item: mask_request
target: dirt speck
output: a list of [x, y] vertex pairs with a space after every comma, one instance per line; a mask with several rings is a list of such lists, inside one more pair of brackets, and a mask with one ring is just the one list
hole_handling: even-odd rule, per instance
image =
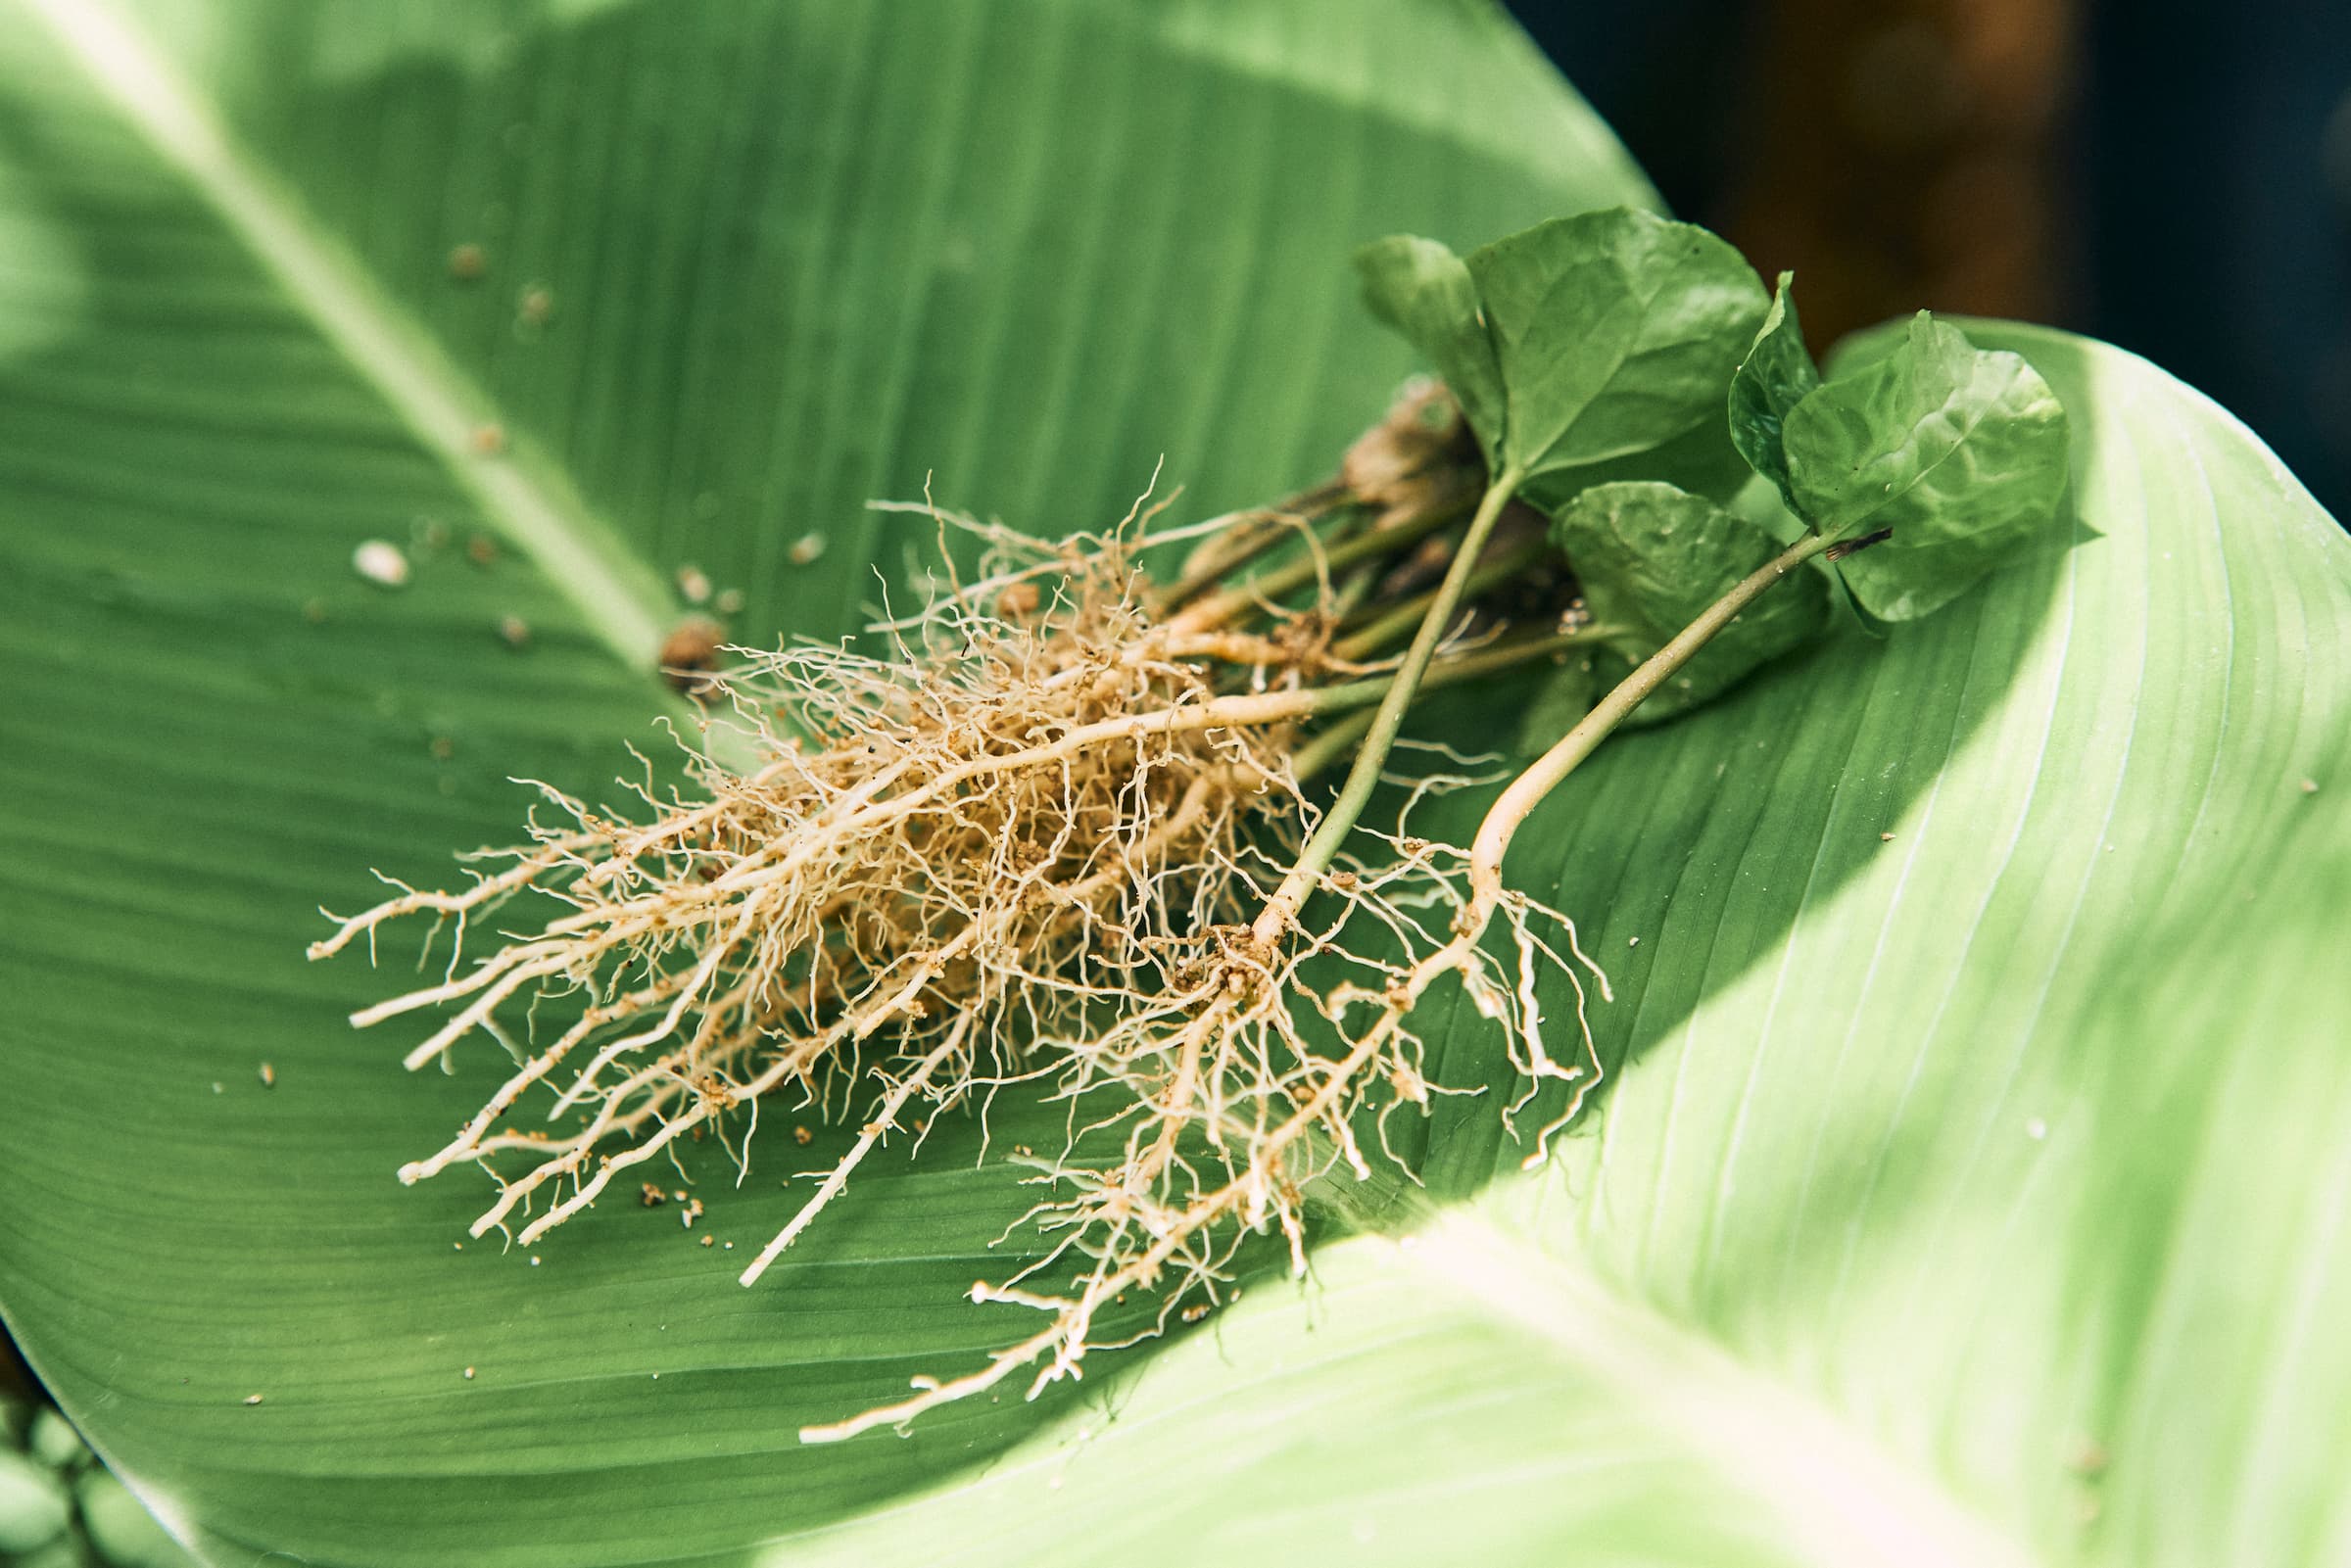
[[670, 633], [659, 651], [658, 661], [665, 678], [678, 689], [696, 697], [706, 693], [713, 684], [709, 678], [725, 641], [725, 629], [720, 623], [705, 616], [692, 616], [679, 623]]

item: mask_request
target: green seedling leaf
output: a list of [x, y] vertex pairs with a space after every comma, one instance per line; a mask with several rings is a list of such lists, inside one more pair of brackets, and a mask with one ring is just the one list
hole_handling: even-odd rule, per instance
[[1506, 408], [1502, 375], [1479, 305], [1475, 284], [1463, 261], [1443, 243], [1414, 235], [1393, 235], [1361, 248], [1354, 257], [1366, 303], [1373, 314], [1424, 353], [1447, 384], [1490, 464], [1499, 463]]
[[1755, 475], [1731, 443], [1724, 422], [1710, 418], [1703, 424], [1651, 450], [1596, 464], [1546, 471], [1520, 485], [1517, 496], [1546, 512], [1555, 513], [1591, 486], [1629, 480], [1660, 480], [1727, 506]]
[[1819, 531], [1841, 539], [1891, 531], [1886, 541], [1840, 563], [1845, 579], [1863, 607], [1885, 621], [1909, 621], [1934, 612], [2011, 558], [2054, 520], [2068, 470], [2066, 412], [2042, 377], [2015, 353], [1976, 351], [1960, 331], [1920, 312], [1899, 348], [1872, 365], [1820, 387], [1788, 413], [1782, 436], [1797, 507]]
[[1777, 487], [1792, 508], [1797, 505], [1783, 444], [1783, 423], [1796, 405], [1823, 383], [1804, 343], [1792, 290], [1793, 272], [1779, 275], [1775, 297], [1746, 357], [1733, 376], [1729, 400], [1729, 439], [1750, 466]]
[[1526, 477], [1632, 456], [1657, 449], [1720, 417], [1725, 389], [1767, 311], [1760, 281], [1733, 248], [1704, 230], [1622, 207], [1547, 222], [1478, 250], [1464, 260], [1484, 311], [1505, 393], [1504, 465]]
[[[1658, 649], [1738, 582], [1779, 553], [1766, 534], [1750, 521], [1667, 484], [1623, 481], [1588, 489], [1554, 521], [1553, 540], [1570, 558], [1596, 625], [1615, 629], [1598, 674], [1605, 685], [1635, 664]], [[1797, 573], [1735, 619], [1642, 707], [1639, 717], [1653, 722], [1708, 699], [1819, 631], [1827, 614], [1826, 586], [1815, 574]]]

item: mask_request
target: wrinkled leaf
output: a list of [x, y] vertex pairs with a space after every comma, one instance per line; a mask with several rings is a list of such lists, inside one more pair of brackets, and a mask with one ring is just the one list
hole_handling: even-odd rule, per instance
[[[1618, 482], [1587, 489], [1555, 518], [1551, 537], [1569, 557], [1596, 626], [1616, 629], [1598, 674], [1607, 685], [1654, 653], [1736, 584], [1780, 552], [1771, 540], [1750, 521], [1665, 483]], [[1799, 570], [1754, 601], [1643, 704], [1639, 716], [1653, 722], [1718, 694], [1762, 664], [1817, 634], [1827, 617], [1826, 584], [1814, 572]]]
[[1927, 615], [2049, 536], [2066, 480], [2068, 440], [2065, 410], [2040, 375], [2015, 353], [1977, 351], [1959, 330], [1920, 312], [1893, 353], [1817, 390], [1788, 415], [1783, 435], [1798, 509], [1824, 534], [1847, 539], [1891, 529], [1891, 538], [1839, 564], [1860, 604], [1882, 620], [1904, 621]]
[[1732, 442], [1749, 466], [1771, 482], [1793, 508], [1797, 503], [1784, 449], [1783, 428], [1787, 415], [1802, 399], [1821, 386], [1821, 378], [1805, 345], [1792, 291], [1793, 273], [1781, 273], [1771, 307], [1748, 354], [1732, 379], [1729, 402], [1729, 429]]
[[1395, 235], [1358, 250], [1356, 263], [1366, 302], [1374, 315], [1422, 352], [1450, 390], [1491, 465], [1496, 464], [1507, 411], [1502, 378], [1469, 272], [1460, 258], [1442, 243], [1411, 235]]
[[1705, 230], [1625, 208], [1551, 220], [1482, 248], [1465, 258], [1492, 334], [1508, 405], [1501, 445], [1506, 465], [1528, 477], [1647, 453], [1722, 419], [1725, 390], [1768, 308], [1760, 283], [1737, 251]]

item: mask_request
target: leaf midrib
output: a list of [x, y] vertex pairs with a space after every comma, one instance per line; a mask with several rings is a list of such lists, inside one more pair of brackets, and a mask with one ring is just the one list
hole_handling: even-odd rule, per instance
[[499, 423], [493, 403], [313, 220], [301, 202], [240, 148], [191, 84], [113, 0], [20, 0], [21, 6], [54, 37], [104, 99], [193, 190], [284, 290], [303, 315], [341, 355], [495, 524], [579, 611], [585, 624], [626, 666], [651, 672], [676, 610], [657, 574], [598, 517], [551, 461], [524, 451], [485, 457], [474, 446], [477, 431]]
[[1934, 1482], [1908, 1471], [1830, 1407], [1740, 1363], [1719, 1342], [1634, 1300], [1594, 1273], [1511, 1235], [1474, 1212], [1450, 1211], [1401, 1239], [1365, 1238], [1365, 1244], [1388, 1248], [1412, 1273], [1540, 1341], [1554, 1359], [1607, 1387], [1711, 1461], [1720, 1473], [1780, 1518], [1808, 1562], [1861, 1568], [2034, 1568], [2040, 1557]]

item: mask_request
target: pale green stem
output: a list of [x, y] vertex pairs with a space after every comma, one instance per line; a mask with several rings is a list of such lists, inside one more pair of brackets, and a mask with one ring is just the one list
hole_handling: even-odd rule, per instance
[[1293, 535], [1297, 525], [1311, 525], [1340, 508], [1347, 497], [1343, 483], [1335, 479], [1277, 503], [1234, 514], [1226, 530], [1213, 537], [1188, 562], [1181, 578], [1164, 596], [1163, 611], [1171, 611], [1217, 585], [1225, 577]]
[[1388, 754], [1433, 656], [1445, 637], [1488, 538], [1523, 477], [1513, 468], [1496, 475], [1477, 506], [1443, 582], [1371, 722], [1341, 789], [1300, 852], [1295, 865], [1252, 926], [1252, 938], [1262, 947], [1271, 947], [1285, 931], [1309, 893], [1316, 887], [1376, 789]]
[[[1401, 636], [1416, 629], [1439, 591], [1433, 590], [1379, 613], [1359, 631], [1354, 632], [1333, 645], [1332, 652], [1342, 661], [1359, 662], [1374, 655]], [[1478, 569], [1466, 582], [1462, 597], [1472, 598], [1511, 580], [1540, 561], [1548, 546], [1537, 540]]]
[[1369, 730], [1374, 714], [1371, 710], [1366, 709], [1354, 713], [1317, 734], [1293, 753], [1292, 765], [1294, 777], [1302, 784], [1312, 780], [1355, 746]]
[[1392, 553], [1458, 519], [1461, 514], [1458, 506], [1440, 505], [1397, 525], [1368, 531], [1326, 548], [1314, 545], [1304, 556], [1188, 605], [1167, 622], [1176, 632], [1213, 628], [1239, 614], [1318, 581], [1320, 575]]
[[[1422, 693], [1528, 662], [1537, 657], [1604, 643], [1624, 635], [1618, 627], [1592, 624], [1569, 632], [1501, 642], [1478, 652], [1434, 663], [1420, 686]], [[1356, 746], [1368, 732], [1375, 714], [1362, 707], [1317, 733], [1292, 753], [1293, 775], [1300, 784], [1310, 781]]]
[[1501, 863], [1512, 836], [1527, 815], [1613, 731], [1754, 599], [1816, 554], [1830, 547], [1831, 541], [1810, 533], [1726, 593], [1613, 689], [1555, 745], [1509, 785], [1485, 817], [1472, 847], [1469, 878], [1476, 905], [1487, 909], [1502, 895]]

